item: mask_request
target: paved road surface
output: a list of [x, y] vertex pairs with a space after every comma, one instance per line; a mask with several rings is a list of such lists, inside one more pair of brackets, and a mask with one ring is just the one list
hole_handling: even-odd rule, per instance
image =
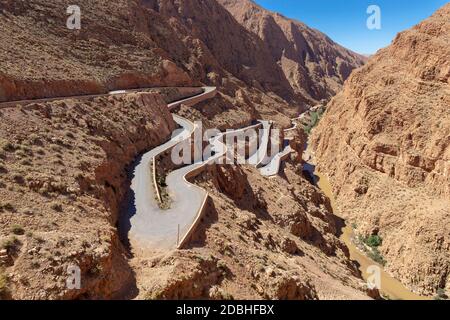
[[[135, 197], [135, 203], [136, 213], [131, 217], [128, 237], [149, 248], [157, 250], [170, 250], [176, 248], [178, 241], [182, 240], [197, 218], [197, 214], [207, 194], [205, 190], [188, 182], [184, 177], [189, 173], [207, 164], [212, 163], [226, 155], [227, 149], [224, 143], [226, 140], [225, 136], [231, 134], [237, 134], [242, 131], [255, 128], [257, 126], [253, 126], [221, 134], [211, 139], [210, 143], [215, 153], [206, 159], [173, 171], [166, 177], [167, 191], [171, 200], [171, 207], [167, 210], [161, 210], [155, 197], [155, 190], [150, 175], [150, 161], [154, 156], [176, 144], [181, 139], [174, 139], [163, 145], [156, 148], [145, 154], [135, 170], [132, 187]], [[185, 128], [184, 132], [189, 136], [193, 129], [191, 125], [180, 123]]]
[[[284, 148], [284, 150], [277, 154], [273, 157], [271, 158], [269, 163], [264, 167], [260, 169], [260, 171], [261, 175], [266, 176], [272, 176], [277, 175], [279, 171], [281, 166], [281, 162], [293, 151], [291, 147], [289, 145]], [[291, 119], [291, 122], [294, 124], [293, 127], [284, 130], [285, 133], [293, 130], [297, 129], [298, 125], [297, 121], [303, 119], [305, 116], [305, 114], [301, 114], [299, 117]]]
[[267, 156], [268, 145], [269, 141], [272, 122], [268, 121], [264, 121], [260, 120], [259, 122], [262, 123], [263, 129], [262, 127], [263, 133], [259, 147], [256, 153], [250, 157], [249, 156], [248, 163], [254, 166], [259, 167], [268, 161]]
[[266, 176], [272, 176], [277, 175], [280, 169], [281, 163], [285, 158], [286, 157], [293, 151], [289, 145], [285, 147], [283, 151], [275, 155], [271, 161], [268, 165], [260, 169], [260, 171], [261, 175]]

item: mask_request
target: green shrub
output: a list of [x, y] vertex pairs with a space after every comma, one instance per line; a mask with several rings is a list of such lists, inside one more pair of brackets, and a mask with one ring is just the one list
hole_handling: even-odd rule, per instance
[[13, 152], [15, 150], [16, 146], [12, 143], [8, 141], [2, 140], [1, 142], [0, 140], [1, 149], [8, 152]]
[[0, 247], [7, 250], [9, 252], [15, 251], [20, 244], [20, 240], [19, 240], [15, 237], [11, 237], [3, 242]]
[[380, 236], [376, 235], [372, 235], [368, 237], [367, 237], [364, 242], [370, 247], [375, 248], [380, 247], [382, 243], [382, 239]]
[[29, 138], [28, 136], [30, 142], [34, 145], [41, 145], [43, 144], [41, 139], [38, 134], [32, 133], [34, 134], [30, 134]]
[[382, 265], [383, 267], [386, 263], [386, 262], [381, 254], [377, 248], [371, 248], [373, 249], [369, 250], [367, 254], [368, 254], [369, 258], [378, 263]]
[[19, 149], [15, 152], [15, 155], [19, 158], [26, 158], [27, 156], [27, 155], [23, 150]]
[[318, 109], [320, 110], [311, 113], [310, 116], [311, 118], [309, 122], [304, 128], [305, 133], [310, 134], [313, 128], [317, 126], [320, 121], [320, 120], [324, 113], [324, 110], [322, 109]]
[[24, 228], [22, 226], [18, 225], [13, 225], [11, 229], [11, 232], [16, 235], [23, 235], [25, 232]]

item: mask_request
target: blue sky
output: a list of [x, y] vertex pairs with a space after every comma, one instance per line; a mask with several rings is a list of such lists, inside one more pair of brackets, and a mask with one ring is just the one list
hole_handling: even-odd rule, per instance
[[[297, 19], [323, 32], [340, 44], [359, 53], [368, 54], [374, 53], [379, 49], [390, 44], [398, 32], [408, 29], [431, 15], [439, 8], [450, 1], [447, 0], [253, 0], [258, 4], [270, 10], [278, 12], [288, 17]], [[365, 24], [369, 16], [366, 12], [369, 5], [378, 5], [381, 10], [381, 30], [369, 30]]]

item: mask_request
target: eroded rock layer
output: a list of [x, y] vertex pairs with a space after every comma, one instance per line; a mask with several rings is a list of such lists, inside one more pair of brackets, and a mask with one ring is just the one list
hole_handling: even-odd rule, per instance
[[250, 0], [217, 0], [224, 5], [245, 28], [259, 37], [268, 48], [270, 54], [280, 67], [293, 90], [313, 103], [323, 99], [327, 100], [333, 96], [340, 90], [343, 83], [348, 77], [355, 66], [360, 66], [366, 61], [365, 57], [342, 47], [334, 42], [324, 34], [298, 21], [287, 18], [277, 13], [271, 12], [259, 6]]

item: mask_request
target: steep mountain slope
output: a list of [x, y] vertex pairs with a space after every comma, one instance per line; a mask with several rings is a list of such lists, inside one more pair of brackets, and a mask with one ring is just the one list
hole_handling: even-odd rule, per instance
[[358, 225], [357, 232], [365, 234], [380, 234], [384, 240], [381, 250], [387, 263], [386, 268], [409, 287], [420, 293], [433, 294], [440, 288], [450, 289], [450, 83], [450, 4], [446, 4], [431, 17], [410, 30], [400, 33], [389, 47], [380, 51], [363, 67], [352, 74], [343, 89], [329, 104], [327, 113], [313, 135], [313, 142], [320, 171], [328, 175], [334, 187], [342, 214]]
[[283, 74], [273, 59], [262, 40], [251, 33], [244, 30], [226, 10], [215, 1], [206, 1], [186, 0], [182, 1], [162, 0], [142, 0], [143, 4], [147, 7], [154, 10], [163, 16], [178, 21], [182, 26], [178, 25], [172, 26], [176, 29], [180, 30], [192, 37], [201, 40], [206, 46], [217, 61], [226, 70], [249, 85], [254, 84], [265, 91], [272, 91], [286, 99], [292, 98], [293, 92]]
[[273, 58], [281, 68], [294, 91], [311, 100], [316, 101], [330, 98], [336, 94], [355, 66], [361, 66], [367, 59], [363, 56], [355, 53], [338, 45], [321, 32], [310, 28], [301, 22], [287, 18], [277, 13], [271, 12], [257, 5], [252, 0], [217, 0], [229, 10], [238, 21], [250, 31], [259, 36], [268, 47]]
[[[127, 173], [133, 172], [132, 162], [141, 153], [167, 141], [176, 126], [166, 106], [167, 101], [180, 99], [190, 93], [173, 89], [155, 91], [81, 99], [69, 99], [0, 109], [0, 273], [6, 285], [0, 289], [0, 298], [27, 299], [76, 299], [143, 298], [185, 299], [199, 298], [308, 299], [366, 299], [377, 294], [365, 286], [355, 265], [349, 261], [348, 250], [337, 236], [339, 225], [332, 213], [329, 200], [303, 177], [299, 153], [287, 162], [285, 175], [267, 180], [253, 166], [212, 166], [194, 182], [212, 194], [206, 214], [192, 241], [184, 250], [149, 252], [146, 245], [132, 246], [132, 250], [125, 250], [119, 239], [116, 226], [120, 215], [125, 214], [122, 204], [128, 203], [129, 179]], [[67, 288], [68, 270], [74, 266], [80, 267], [82, 290]], [[293, 148], [301, 152], [306, 138], [299, 129]]]
[[[208, 1], [186, 0], [181, 1], [167, 0], [119, 0], [114, 3], [82, 0], [77, 3], [81, 10], [81, 30], [70, 30], [66, 28], [66, 9], [71, 3], [65, 0], [45, 1], [41, 0], [21, 1], [5, 0], [0, 3], [0, 26], [3, 31], [0, 37], [0, 55], [2, 62], [0, 66], [0, 101], [105, 92], [109, 90], [153, 86], [207, 84], [219, 86], [224, 95], [237, 100], [236, 92], [241, 91], [247, 103], [247, 119], [258, 116], [275, 117], [279, 114], [292, 114], [316, 100], [330, 97], [340, 86], [347, 73], [361, 64], [362, 60], [334, 44], [321, 34], [308, 29], [306, 49], [300, 52], [289, 51], [289, 58], [293, 61], [306, 54], [299, 69], [317, 70], [302, 79], [293, 81], [285, 66], [280, 67], [279, 59], [274, 51], [275, 41], [284, 42], [286, 37], [281, 33], [278, 41], [277, 37], [263, 38], [241, 26], [229, 12], [215, 0]], [[222, 100], [220, 104], [222, 109], [227, 109], [227, 103]], [[300, 35], [293, 40], [300, 41]]]

